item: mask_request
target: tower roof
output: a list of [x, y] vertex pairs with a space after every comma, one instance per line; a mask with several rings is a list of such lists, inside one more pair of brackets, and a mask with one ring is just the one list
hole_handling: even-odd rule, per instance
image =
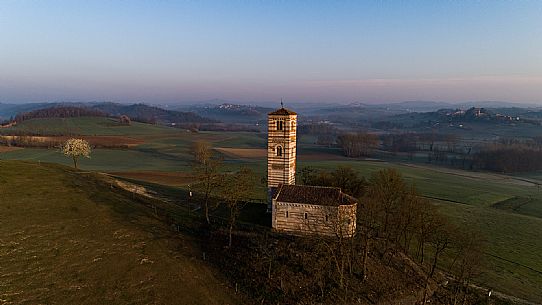
[[283, 107], [281, 108], [276, 110], [272, 112], [268, 113], [268, 115], [297, 115], [297, 113]]

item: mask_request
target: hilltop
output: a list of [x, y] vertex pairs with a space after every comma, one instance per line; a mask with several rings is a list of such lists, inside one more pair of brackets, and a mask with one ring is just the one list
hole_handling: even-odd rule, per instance
[[266, 120], [267, 113], [273, 111], [273, 108], [250, 105], [243, 105], [226, 102], [224, 102], [218, 105], [214, 104], [209, 104], [186, 106], [177, 107], [176, 109], [194, 112], [195, 113], [201, 116], [229, 123], [254, 123], [261, 122]]
[[214, 123], [216, 120], [205, 118], [193, 112], [186, 112], [163, 109], [159, 107], [142, 104], [137, 104], [127, 105], [115, 103], [103, 103], [92, 106], [93, 109], [99, 110], [113, 116], [127, 115], [134, 120], [149, 123], [172, 124], [195, 123]]
[[200, 260], [201, 254], [191, 239], [181, 233], [174, 234], [168, 227], [153, 216], [151, 210], [144, 206], [141, 201], [110, 183], [102, 175], [78, 172], [63, 166], [16, 161], [0, 161], [0, 191], [2, 195], [0, 206], [1, 222], [0, 235], [3, 245], [0, 267], [2, 271], [2, 302], [11, 303], [92, 304], [236, 304], [240, 303], [219, 274]]
[[193, 112], [188, 112], [169, 110], [154, 106], [143, 104], [96, 103], [39, 103], [37, 104], [14, 105], [4, 104], [0, 104], [0, 120], [9, 120], [10, 117], [19, 123], [26, 120], [40, 118], [59, 118], [89, 116], [104, 116], [117, 117], [125, 115], [136, 121], [147, 123], [170, 125], [193, 123], [214, 123], [218, 121], [203, 117]]

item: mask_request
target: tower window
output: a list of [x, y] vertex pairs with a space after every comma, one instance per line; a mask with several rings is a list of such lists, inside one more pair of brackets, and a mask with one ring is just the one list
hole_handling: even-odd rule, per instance
[[325, 220], [327, 223], [328, 219], [328, 215], [325, 215]]
[[308, 213], [305, 212], [304, 215], [304, 219], [308, 219]]
[[284, 125], [283, 127], [284, 122], [282, 120], [278, 120], [280, 121], [277, 121], [277, 130], [283, 130], [283, 129]]
[[286, 218], [290, 217], [289, 216], [289, 212], [287, 210], [286, 212]]
[[282, 148], [281, 146], [277, 146], [276, 151], [276, 155], [280, 157], [281, 155], [282, 157]]

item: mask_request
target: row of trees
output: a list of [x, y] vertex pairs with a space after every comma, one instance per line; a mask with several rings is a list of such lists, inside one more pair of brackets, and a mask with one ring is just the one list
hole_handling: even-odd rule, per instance
[[372, 152], [376, 149], [379, 143], [378, 137], [374, 134], [362, 132], [356, 133], [350, 133], [342, 134], [337, 137], [337, 143], [347, 157], [365, 157], [370, 156]]
[[472, 156], [472, 167], [474, 168], [487, 170], [506, 173], [525, 172], [542, 170], [542, 151], [535, 149], [519, 146], [521, 147], [509, 147], [487, 148], [483, 148]]

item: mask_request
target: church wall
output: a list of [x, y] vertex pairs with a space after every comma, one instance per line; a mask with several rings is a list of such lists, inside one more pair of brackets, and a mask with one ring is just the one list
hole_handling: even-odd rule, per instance
[[332, 236], [337, 235], [347, 237], [352, 236], [355, 231], [356, 225], [355, 210], [356, 212], [356, 204], [351, 205], [329, 206], [307, 204], [278, 202], [274, 198], [272, 212], [272, 226], [276, 231], [294, 234], [316, 234]]

